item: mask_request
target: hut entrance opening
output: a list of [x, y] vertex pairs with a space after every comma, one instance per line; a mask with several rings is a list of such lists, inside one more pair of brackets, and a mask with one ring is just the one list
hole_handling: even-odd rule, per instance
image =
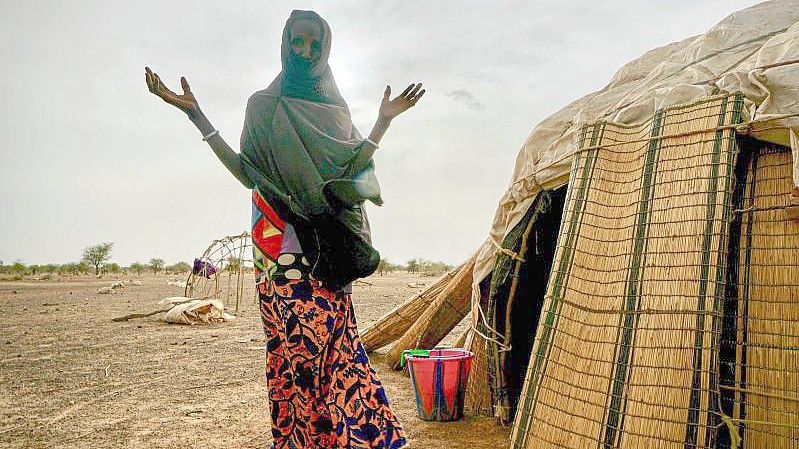
[[522, 256], [526, 262], [521, 265], [518, 288], [508, 304], [508, 320], [510, 324], [510, 341], [511, 347], [507, 373], [512, 394], [511, 401], [514, 410], [522, 389], [533, 345], [556, 248], [566, 193], [566, 186], [551, 193], [550, 207], [538, 216], [528, 236], [527, 247]]
[[495, 404], [499, 409], [498, 417], [503, 421], [512, 422], [524, 382], [553, 261], [567, 192], [567, 185], [557, 189], [540, 193], [527, 215], [505, 240], [506, 247], [519, 254], [517, 259], [508, 257], [495, 267], [490, 297], [493, 304], [489, 309], [492, 313], [492, 321], [497, 332], [504, 336], [505, 348], [493, 347], [493, 377]]

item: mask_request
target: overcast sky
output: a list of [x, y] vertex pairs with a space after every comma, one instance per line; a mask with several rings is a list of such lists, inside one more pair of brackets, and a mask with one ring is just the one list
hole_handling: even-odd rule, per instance
[[731, 0], [675, 1], [335, 1], [315, 2], [261, 1], [0, 1], [0, 105], [0, 259], [5, 263], [62, 263], [79, 260], [83, 247], [102, 241], [114, 241], [113, 261], [125, 265], [159, 256], [169, 263], [197, 258], [213, 238], [249, 230], [250, 195], [221, 165], [185, 116], [147, 92], [143, 66], [154, 68], [171, 88], [179, 89], [179, 76], [186, 75], [205, 113], [236, 150], [247, 98], [268, 85], [280, 70], [279, 48], [282, 27], [292, 9], [314, 9], [328, 21], [333, 31], [331, 67], [361, 134], [369, 134], [386, 83], [397, 92], [410, 82], [424, 81], [427, 93], [419, 105], [394, 121], [375, 157], [386, 205], [368, 208], [376, 246], [390, 261], [403, 262], [416, 256], [458, 264], [485, 239], [498, 201], [507, 187], [517, 151], [534, 125], [572, 100], [604, 86], [618, 67], [652, 48], [703, 32], [732, 12], [759, 2]]

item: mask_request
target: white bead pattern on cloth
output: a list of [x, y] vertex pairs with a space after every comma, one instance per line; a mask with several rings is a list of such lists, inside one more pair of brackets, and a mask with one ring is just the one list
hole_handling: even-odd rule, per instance
[[296, 259], [295, 255], [287, 253], [283, 253], [285, 254], [280, 254], [277, 261], [279, 265], [283, 265], [286, 266], [290, 265], [294, 263]]
[[295, 268], [294, 268], [286, 270], [285, 275], [286, 279], [293, 280], [297, 280], [301, 279], [302, 275], [301, 271]]

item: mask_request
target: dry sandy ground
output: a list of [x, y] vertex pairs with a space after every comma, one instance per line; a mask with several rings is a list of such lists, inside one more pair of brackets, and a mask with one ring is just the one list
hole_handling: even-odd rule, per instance
[[[242, 306], [242, 316], [231, 323], [201, 326], [168, 325], [158, 320], [160, 315], [118, 323], [110, 320], [124, 314], [157, 310], [157, 301], [168, 296], [182, 296], [183, 289], [166, 284], [167, 276], [142, 276], [143, 286], [130, 286], [113, 295], [96, 295], [97, 287], [110, 285], [112, 278], [69, 277], [47, 281], [0, 282], [0, 448], [63, 448], [209, 448], [268, 447], [270, 440], [264, 372], [263, 338], [255, 303], [248, 298]], [[387, 368], [377, 353], [371, 357], [374, 367], [379, 371], [392, 404], [408, 432], [412, 448], [507, 448], [508, 432], [489, 418], [470, 417], [458, 423], [428, 423], [417, 419], [409, 378]], [[432, 279], [399, 274], [368, 278], [373, 285], [358, 284], [353, 298], [361, 330], [406, 298], [422, 289], [407, 286], [416, 282], [432, 283]]]

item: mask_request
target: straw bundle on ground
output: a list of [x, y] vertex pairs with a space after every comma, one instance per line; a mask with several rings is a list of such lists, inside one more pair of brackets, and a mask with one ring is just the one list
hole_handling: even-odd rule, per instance
[[400, 356], [404, 350], [417, 348], [428, 349], [435, 347], [460, 321], [471, 309], [471, 286], [474, 257], [463, 264], [425, 311], [417, 320], [390, 349], [386, 356], [385, 361], [395, 369], [399, 369]]
[[741, 96], [716, 96], [688, 105], [661, 110], [645, 124], [629, 127], [600, 122], [583, 129], [580, 152], [576, 155], [553, 268], [512, 435], [512, 448], [655, 447], [713, 447], [717, 422], [717, 348], [726, 272], [727, 231], [737, 149], [733, 125], [740, 122]]
[[418, 319], [459, 269], [459, 267], [445, 274], [424, 291], [412, 297], [389, 312], [361, 333], [361, 339], [366, 351], [372, 351], [380, 348], [396, 340], [406, 332]]

